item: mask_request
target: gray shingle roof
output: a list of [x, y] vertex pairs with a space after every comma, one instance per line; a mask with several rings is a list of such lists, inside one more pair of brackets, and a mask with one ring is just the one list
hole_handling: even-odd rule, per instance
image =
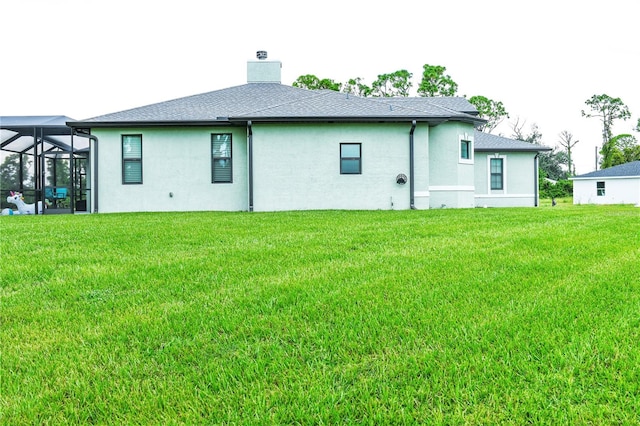
[[[77, 127], [120, 126], [146, 124], [205, 124], [256, 121], [343, 120], [365, 121], [370, 120], [414, 120], [435, 123], [450, 120], [457, 120], [477, 124], [485, 121], [477, 117], [477, 109], [464, 97], [410, 97], [368, 98], [327, 90], [315, 91], [274, 83], [251, 83], [242, 85], [176, 99], [77, 121], [70, 121], [69, 126]], [[545, 151], [551, 148], [475, 131], [475, 151]]]
[[472, 115], [478, 115], [478, 112], [475, 106], [469, 102], [465, 97], [427, 97], [429, 98], [421, 97], [394, 97], [392, 98], [384, 98], [389, 99], [393, 102], [398, 102], [404, 105], [419, 108], [422, 103], [427, 102], [430, 104], [453, 111], [460, 112]]
[[414, 98], [416, 102], [403, 102], [398, 100], [402, 98], [365, 98], [339, 92], [326, 90], [318, 92], [312, 91], [314, 95], [282, 104], [237, 116], [241, 117], [266, 118], [272, 117], [285, 118], [300, 118], [304, 117], [315, 118], [437, 118], [443, 119], [456, 118], [471, 120], [471, 115], [441, 107], [434, 103], [429, 102], [429, 98]]
[[252, 83], [185, 97], [95, 117], [80, 121], [86, 123], [103, 123], [114, 122], [123, 123], [146, 122], [175, 122], [216, 121], [220, 117], [229, 117], [246, 114], [251, 111], [258, 110], [277, 105], [319, 94], [307, 90], [294, 88], [276, 83]]
[[550, 151], [551, 148], [518, 140], [511, 139], [479, 131], [475, 131], [474, 136], [474, 151], [478, 151], [481, 152], [486, 151], [490, 152], [495, 151], [520, 151], [524, 152], [531, 151]]
[[631, 162], [603, 169], [573, 177], [572, 179], [584, 179], [597, 178], [620, 177], [640, 177], [640, 160]]
[[101, 125], [120, 125], [144, 123], [204, 123], [257, 120], [326, 120], [330, 119], [359, 120], [378, 119], [382, 120], [411, 119], [437, 122], [452, 119], [474, 123], [478, 123], [482, 121], [473, 115], [443, 106], [465, 105], [457, 97], [450, 102], [439, 99], [435, 101], [431, 98], [365, 98], [329, 90], [319, 91], [303, 89], [275, 83], [251, 83], [242, 85], [117, 112], [70, 123], [73, 127], [97, 127]]

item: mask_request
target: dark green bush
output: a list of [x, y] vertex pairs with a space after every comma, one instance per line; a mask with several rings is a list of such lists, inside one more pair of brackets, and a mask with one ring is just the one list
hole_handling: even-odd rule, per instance
[[541, 177], [539, 187], [540, 194], [540, 198], [558, 198], [569, 197], [573, 195], [573, 182], [569, 180], [560, 180], [554, 183]]

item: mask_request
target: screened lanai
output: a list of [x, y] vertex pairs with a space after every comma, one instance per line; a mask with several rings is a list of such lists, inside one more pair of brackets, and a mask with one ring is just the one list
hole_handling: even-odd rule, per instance
[[27, 204], [42, 201], [46, 207], [43, 214], [60, 213], [70, 213], [87, 211], [88, 199], [91, 195], [88, 186], [90, 140], [87, 135], [75, 134], [66, 124], [72, 118], [61, 116], [0, 116], [0, 194], [1, 208], [17, 208], [12, 204], [7, 204], [6, 197], [13, 191], [22, 193]]

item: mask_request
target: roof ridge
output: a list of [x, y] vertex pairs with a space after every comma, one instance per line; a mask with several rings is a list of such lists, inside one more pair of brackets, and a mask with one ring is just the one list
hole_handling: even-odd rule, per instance
[[[373, 103], [391, 105], [390, 103], [385, 101], [387, 99], [391, 99], [391, 97], [366, 97], [360, 96], [345, 92], [333, 92], [335, 93], [339, 93], [346, 96], [347, 100], [351, 96], [364, 102], [369, 102]], [[404, 110], [417, 113], [424, 114], [426, 111], [421, 111], [417, 109], [401, 105], [394, 104], [391, 106]]]
[[140, 110], [157, 106], [164, 104], [168, 104], [186, 100], [192, 98], [204, 96], [217, 92], [228, 91], [226, 90], [235, 89], [243, 86], [247, 84], [239, 85], [232, 86], [225, 88], [213, 90], [208, 91], [190, 95], [183, 96], [176, 98], [166, 100], [138, 106], [108, 113], [84, 119], [79, 121], [87, 121], [109, 116]]
[[[261, 108], [250, 111], [247, 111], [243, 113], [238, 115], [239, 116], [249, 115], [254, 114], [261, 112], [268, 111], [268, 110], [292, 104], [300, 101], [301, 99], [292, 99], [285, 102], [278, 103], [270, 105], [266, 107]], [[292, 88], [310, 92], [310, 96], [305, 97], [302, 100], [306, 100], [321, 96], [325, 94], [320, 91], [316, 91], [307, 89], [299, 88], [292, 86], [286, 86]]]
[[[469, 114], [456, 110], [442, 106], [432, 102], [429, 102], [427, 97], [408, 96], [404, 97], [399, 96], [389, 97], [365, 97], [354, 95], [353, 96], [363, 100], [375, 102], [379, 102], [409, 111], [416, 112], [422, 114], [427, 112], [411, 106], [402, 105], [390, 102], [388, 101], [395, 99], [413, 99], [424, 100], [432, 107], [438, 109], [443, 110], [449, 114], [446, 115], [452, 115], [451, 113], [459, 117], [469, 117], [473, 118], [477, 120], [479, 118]], [[338, 93], [344, 93], [343, 91]]]
[[[429, 104], [432, 107], [442, 110], [450, 114], [454, 113], [455, 116], [462, 117], [471, 117], [477, 120], [486, 120], [476, 116], [451, 108], [446, 107], [441, 105], [437, 103], [432, 102], [428, 100], [434, 97], [428, 97], [412, 96], [410, 97], [389, 97], [385, 98], [383, 97], [375, 99], [409, 99], [424, 100], [424, 102]], [[401, 106], [401, 107], [422, 113], [426, 112], [413, 107]], [[462, 97], [447, 97], [445, 98], [466, 99]]]

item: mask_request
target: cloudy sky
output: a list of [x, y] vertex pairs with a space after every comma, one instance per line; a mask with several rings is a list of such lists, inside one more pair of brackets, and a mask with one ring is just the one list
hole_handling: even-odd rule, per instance
[[496, 131], [510, 137], [516, 119], [527, 130], [536, 123], [547, 146], [555, 146], [560, 132], [567, 129], [579, 142], [575, 148], [578, 174], [594, 170], [596, 144], [600, 144], [601, 126], [597, 119], [581, 117], [587, 98], [602, 93], [621, 98], [633, 114], [631, 120], [617, 122], [614, 133], [630, 133], [640, 117], [640, 45], [638, 34], [640, 4], [631, 0], [592, 1], [552, 0], [459, 0], [455, 1], [405, 0], [401, 2], [330, 0], [314, 2], [275, 0], [235, 0], [226, 2], [206, 0], [5, 0], [0, 7], [0, 115], [63, 115], [80, 119], [246, 83], [246, 60], [254, 60], [256, 50], [268, 50], [269, 59], [283, 61], [282, 82], [290, 85], [299, 75], [312, 74], [341, 82], [360, 76], [369, 84], [380, 74], [405, 69], [413, 74], [414, 91], [419, 84], [424, 64], [441, 65], [459, 86], [459, 95], [481, 95], [502, 102], [511, 116]]

